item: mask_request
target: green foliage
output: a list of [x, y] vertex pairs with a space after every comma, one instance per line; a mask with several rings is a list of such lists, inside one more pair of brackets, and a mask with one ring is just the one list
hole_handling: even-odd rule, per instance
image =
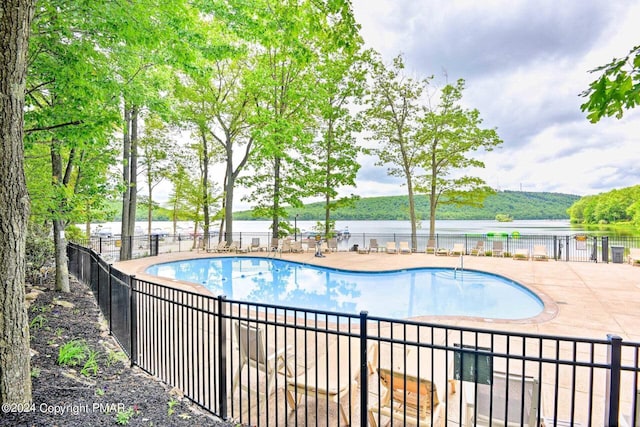
[[632, 109], [640, 103], [640, 44], [631, 49], [628, 55], [623, 58], [615, 58], [609, 63], [591, 70], [592, 73], [601, 73], [600, 77], [589, 85], [589, 89], [585, 90], [581, 95], [589, 99], [581, 106], [582, 111], [588, 112], [588, 119], [593, 123], [598, 122], [603, 116], [622, 118], [624, 110]]
[[173, 398], [168, 401], [168, 408], [167, 412], [168, 416], [172, 416], [175, 412], [175, 407], [179, 402]]
[[[557, 193], [508, 191], [501, 191], [487, 197], [482, 207], [470, 206], [440, 205], [437, 210], [436, 218], [440, 220], [494, 220], [497, 214], [508, 212], [515, 220], [548, 219], [568, 219], [567, 209], [581, 197], [577, 196]], [[353, 207], [343, 207], [336, 210], [333, 216], [334, 220], [409, 220], [407, 196], [384, 196], [358, 199]], [[300, 208], [291, 209], [292, 215], [298, 214], [298, 220], [316, 220], [324, 218], [323, 203], [312, 203]], [[429, 201], [427, 196], [421, 195], [415, 198], [417, 211], [428, 217]], [[269, 218], [254, 218], [251, 211], [243, 211], [234, 214], [235, 219], [240, 220], [263, 219]]]
[[31, 321], [29, 325], [30, 329], [34, 329], [33, 330], [41, 328], [46, 324], [48, 320], [41, 314], [36, 315]]
[[98, 352], [91, 350], [88, 351], [87, 359], [84, 364], [80, 372], [82, 375], [87, 376], [96, 375], [99, 369], [97, 360]]
[[84, 232], [78, 227], [74, 225], [68, 225], [65, 229], [65, 236], [67, 240], [72, 241], [78, 241], [84, 239], [85, 239], [90, 236], [86, 236]]
[[139, 411], [138, 411], [132, 407], [130, 407], [126, 410], [122, 411], [122, 410], [118, 411], [115, 418], [116, 418], [116, 423], [119, 425], [128, 425], [131, 420], [134, 416], [138, 414]]
[[619, 189], [615, 189], [608, 192], [582, 197], [569, 207], [567, 211], [570, 217], [571, 223], [582, 224], [606, 224], [626, 222], [630, 222], [640, 227], [640, 185]]
[[57, 362], [59, 365], [66, 366], [77, 366], [85, 361], [90, 352], [90, 350], [86, 343], [82, 340], [72, 340], [60, 347]]
[[25, 251], [26, 271], [27, 280], [35, 281], [41, 273], [41, 268], [49, 263], [54, 258], [54, 247], [52, 238], [50, 236], [50, 227], [49, 227], [30, 221], [28, 227]]

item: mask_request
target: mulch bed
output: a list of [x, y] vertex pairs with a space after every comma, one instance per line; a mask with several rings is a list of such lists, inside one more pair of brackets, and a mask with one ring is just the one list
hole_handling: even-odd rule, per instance
[[[52, 279], [41, 285], [27, 288], [28, 299], [37, 295], [28, 308], [30, 327], [32, 356], [31, 363], [32, 374], [33, 404], [30, 412], [7, 412], [4, 408], [0, 420], [0, 426], [113, 426], [117, 425], [144, 426], [233, 426], [237, 425], [221, 421], [181, 396], [179, 391], [173, 390], [136, 367], [129, 367], [129, 361], [109, 334], [91, 291], [86, 286], [71, 278], [71, 293], [54, 292]], [[57, 363], [61, 347], [75, 340], [90, 351], [74, 366], [63, 366]], [[92, 351], [98, 369], [93, 371], [89, 362]]]

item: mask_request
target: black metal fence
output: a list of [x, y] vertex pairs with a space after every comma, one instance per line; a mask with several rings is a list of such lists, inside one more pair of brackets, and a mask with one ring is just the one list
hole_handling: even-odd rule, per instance
[[551, 336], [469, 328], [368, 316], [365, 312], [355, 315], [236, 301], [186, 291], [134, 278], [114, 269], [94, 250], [70, 243], [68, 250], [70, 272], [91, 288], [114, 336], [134, 364], [183, 392], [186, 397], [220, 417], [251, 425], [378, 425], [386, 423], [432, 425], [489, 425], [493, 422], [509, 420], [509, 425], [571, 425], [640, 426], [640, 343], [626, 342], [615, 336], [598, 339]]
[[[606, 236], [582, 234], [566, 235], [530, 235], [514, 233], [490, 233], [486, 234], [435, 234], [435, 243], [438, 247], [451, 249], [456, 243], [464, 245], [467, 255], [481, 242], [486, 255], [492, 255], [493, 245], [497, 242], [503, 247], [503, 256], [509, 256], [522, 249], [532, 253], [535, 246], [544, 246], [550, 258], [560, 261], [585, 262], [619, 262], [615, 255], [620, 255], [624, 260], [628, 256], [630, 248], [640, 248], [640, 236]], [[220, 240], [235, 241], [240, 247], [248, 248], [254, 238], [259, 240], [262, 246], [270, 246], [271, 238], [270, 233], [256, 233], [238, 232], [229, 237], [215, 235], [204, 241], [201, 236], [194, 239], [191, 235], [147, 236], [131, 236], [132, 258], [152, 256], [162, 253], [204, 250], [215, 248]], [[383, 249], [387, 242], [409, 242], [413, 252], [426, 252], [429, 240], [428, 234], [418, 234], [414, 246], [410, 234], [356, 233], [337, 239], [338, 251], [348, 251], [360, 247], [368, 247], [373, 238]], [[115, 236], [114, 238], [92, 238], [78, 243], [91, 248], [109, 261], [119, 261], [121, 240]], [[313, 245], [315, 241], [294, 236], [307, 245]]]

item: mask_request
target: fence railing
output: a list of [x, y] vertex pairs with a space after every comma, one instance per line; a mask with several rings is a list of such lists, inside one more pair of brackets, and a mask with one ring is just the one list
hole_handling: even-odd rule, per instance
[[[616, 256], [626, 259], [631, 248], [640, 248], [640, 236], [604, 236], [583, 234], [565, 235], [531, 235], [515, 233], [490, 233], [486, 234], [435, 234], [435, 242], [438, 247], [451, 249], [455, 243], [462, 243], [468, 253], [481, 242], [487, 255], [491, 255], [494, 242], [500, 242], [505, 255], [509, 256], [521, 249], [525, 249], [531, 254], [535, 245], [544, 245], [551, 258], [560, 261], [585, 262], [619, 262]], [[153, 236], [131, 236], [132, 258], [152, 256], [162, 253], [214, 249], [220, 240], [235, 241], [242, 247], [249, 247], [254, 238], [260, 239], [261, 245], [268, 246], [271, 241], [270, 233], [248, 232], [238, 232], [228, 236], [211, 235], [206, 242], [201, 236], [183, 235]], [[380, 247], [384, 248], [387, 242], [408, 241], [414, 252], [425, 252], [428, 246], [429, 236], [425, 234], [417, 234], [414, 246], [410, 234], [402, 233], [383, 234], [379, 233], [352, 233], [347, 237], [341, 236], [337, 241], [338, 250], [343, 251], [353, 250], [358, 247], [367, 247], [372, 239], [376, 239]], [[91, 248], [108, 260], [115, 261], [120, 259], [121, 239], [117, 237], [107, 238], [94, 237], [78, 243]], [[289, 236], [300, 240], [314, 242], [300, 236]]]
[[389, 421], [404, 424], [419, 420], [424, 425], [488, 425], [499, 420], [509, 420], [510, 425], [570, 425], [639, 426], [640, 343], [626, 342], [615, 336], [593, 339], [541, 335], [461, 327], [369, 316], [366, 312], [354, 315], [238, 301], [195, 293], [141, 280], [116, 270], [92, 249], [71, 243], [68, 247], [69, 271], [91, 288], [113, 334], [133, 364], [180, 390], [192, 401], [220, 417], [251, 425], [380, 425]]

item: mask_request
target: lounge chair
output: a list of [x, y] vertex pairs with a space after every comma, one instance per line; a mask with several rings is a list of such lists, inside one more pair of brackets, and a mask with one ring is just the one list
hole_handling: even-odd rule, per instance
[[294, 241], [292, 242], [291, 243], [291, 252], [299, 253], [304, 252], [303, 246], [301, 241]]
[[529, 250], [527, 249], [521, 248], [515, 250], [512, 258], [515, 260], [529, 260]]
[[446, 248], [436, 248], [434, 253], [435, 253], [436, 256], [440, 256], [442, 255], [447, 256], [450, 254], [450, 250]]
[[[428, 426], [441, 425], [443, 421], [443, 406], [438, 397], [436, 386], [431, 381], [401, 372], [383, 368], [377, 368], [378, 373], [382, 386], [387, 390], [379, 402], [372, 399], [372, 402], [368, 408], [369, 422], [373, 427], [377, 427], [381, 415], [397, 421], [402, 421], [404, 425], [423, 425]], [[375, 413], [380, 414], [376, 417]]]
[[359, 248], [358, 251], [360, 253], [369, 253], [373, 251], [377, 252], [379, 251], [379, 247], [377, 241], [377, 239], [370, 239], [369, 246], [367, 247]]
[[249, 249], [250, 252], [257, 251], [262, 251], [267, 249], [266, 246], [261, 246], [260, 242], [260, 238], [252, 238], [252, 241], [250, 246]]
[[485, 256], [485, 252], [484, 241], [481, 240], [477, 241], [477, 242], [475, 247], [471, 249], [470, 254], [470, 255], [481, 256]]
[[449, 255], [456, 256], [458, 256], [465, 255], [466, 251], [463, 243], [454, 243], [454, 244], [453, 248], [449, 251]]
[[[494, 371], [492, 385], [462, 381], [463, 403], [465, 426], [510, 426], [537, 427], [538, 408], [540, 393], [539, 381], [534, 378]], [[505, 404], [508, 388], [508, 393], [507, 422], [505, 422]]]
[[272, 238], [271, 241], [270, 250], [273, 251], [278, 251], [281, 247], [281, 239], [276, 238]]
[[387, 242], [386, 245], [386, 253], [390, 253], [397, 254], [398, 252], [397, 247], [395, 242]]
[[[300, 402], [307, 402], [309, 398], [316, 397], [316, 402], [331, 401], [338, 405], [340, 415], [347, 426], [350, 422], [350, 416], [359, 388], [358, 382], [360, 370], [360, 362], [357, 356], [359, 351], [359, 342], [344, 336], [339, 336], [333, 340], [325, 352], [321, 354], [313, 367], [295, 377], [287, 377], [286, 382], [285, 394], [287, 403], [291, 410], [295, 409]], [[347, 408], [339, 401], [348, 394], [349, 398]], [[315, 405], [317, 411], [317, 403], [309, 403]]]
[[337, 252], [338, 250], [338, 245], [337, 238], [330, 238], [327, 243], [329, 252]]
[[493, 241], [492, 248], [492, 256], [495, 257], [504, 257], [504, 253], [503, 242], [501, 241]]
[[436, 252], [436, 244], [435, 239], [428, 239], [427, 245], [425, 251], [426, 254], [435, 254]]
[[628, 256], [628, 262], [634, 266], [640, 266], [640, 248], [630, 248], [630, 252]]
[[[239, 361], [232, 380], [232, 395], [240, 384], [240, 389], [249, 392], [255, 392], [265, 397], [261, 402], [270, 396], [274, 389], [275, 385], [275, 378], [278, 373], [291, 377], [293, 373], [292, 367], [288, 364], [286, 359], [288, 354], [294, 355], [293, 347], [289, 346], [281, 348], [275, 351], [270, 351], [265, 340], [264, 331], [261, 326], [253, 325], [243, 322], [235, 322], [234, 325], [236, 343], [238, 347]], [[260, 391], [261, 386], [254, 384], [249, 384], [250, 379], [258, 378], [255, 373], [247, 373], [246, 377], [247, 379], [246, 384], [241, 384], [241, 376], [242, 372], [246, 366], [255, 369], [264, 376], [267, 384], [263, 387], [264, 392]]]
[[532, 256], [532, 260], [548, 261], [549, 259], [546, 246], [542, 245], [534, 245]]
[[403, 241], [399, 242], [399, 253], [404, 254], [411, 254], [412, 252], [411, 248], [409, 247], [409, 243], [406, 241]]
[[282, 244], [280, 250], [283, 253], [288, 252], [292, 252], [291, 238], [287, 238], [282, 240]]
[[216, 247], [210, 249], [209, 251], [214, 252], [220, 253], [229, 252], [229, 247], [226, 241], [225, 240], [221, 240]]

